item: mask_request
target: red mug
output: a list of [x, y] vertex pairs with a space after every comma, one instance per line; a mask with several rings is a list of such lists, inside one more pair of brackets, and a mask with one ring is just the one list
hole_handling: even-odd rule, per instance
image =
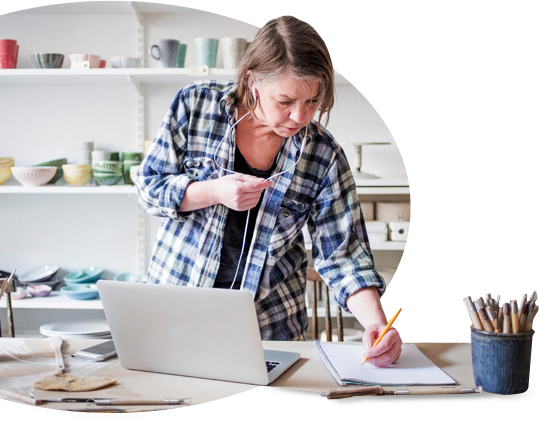
[[0, 39], [0, 54], [10, 54], [15, 56], [17, 53], [18, 49], [17, 42], [16, 40], [6, 39]]
[[0, 69], [12, 69], [16, 68], [16, 56], [12, 54], [6, 54], [0, 53]]

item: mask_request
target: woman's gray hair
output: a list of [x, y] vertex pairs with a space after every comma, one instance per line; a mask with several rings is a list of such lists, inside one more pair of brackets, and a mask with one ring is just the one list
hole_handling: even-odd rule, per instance
[[292, 16], [283, 16], [269, 21], [259, 31], [239, 64], [237, 85], [239, 102], [249, 111], [254, 112], [256, 104], [249, 86], [249, 79], [256, 83], [261, 83], [274, 81], [285, 75], [289, 75], [300, 80], [319, 82], [319, 112], [318, 127], [320, 132], [320, 121], [326, 113], [326, 125], [329, 120], [330, 111], [334, 104], [334, 71], [330, 55], [324, 42], [318, 33], [308, 24]]

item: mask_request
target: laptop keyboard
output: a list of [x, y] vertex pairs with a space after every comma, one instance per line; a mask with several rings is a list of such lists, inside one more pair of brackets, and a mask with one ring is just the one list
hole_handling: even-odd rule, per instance
[[274, 362], [266, 361], [266, 366], [268, 374], [271, 371], [281, 363], [279, 362]]

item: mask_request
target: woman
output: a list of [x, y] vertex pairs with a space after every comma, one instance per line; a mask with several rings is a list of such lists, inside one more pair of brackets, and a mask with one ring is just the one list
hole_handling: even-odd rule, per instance
[[[347, 311], [351, 311], [365, 328], [364, 341], [369, 348], [387, 322], [378, 297], [385, 291], [385, 282], [375, 270], [350, 168], [341, 148], [319, 122], [325, 115], [328, 119], [334, 100], [333, 66], [324, 42], [311, 26], [292, 17], [281, 17], [267, 23], [258, 33], [239, 66], [237, 83], [203, 82], [188, 86], [178, 93], [142, 165], [136, 180], [141, 206], [150, 214], [165, 217], [158, 232], [148, 275], [148, 282], [232, 289], [242, 288], [251, 292], [255, 300], [262, 340], [303, 340], [308, 323], [305, 302], [307, 258], [301, 229], [306, 223], [313, 240], [313, 259], [316, 270], [334, 290], [337, 302]], [[402, 343], [396, 330], [392, 329], [377, 346], [366, 352], [372, 365], [387, 366], [399, 357]], [[312, 120], [318, 111], [318, 122]]]

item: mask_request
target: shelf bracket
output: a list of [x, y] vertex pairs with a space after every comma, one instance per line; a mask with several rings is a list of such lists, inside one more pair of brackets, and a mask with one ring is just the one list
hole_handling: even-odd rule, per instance
[[129, 0], [129, 5], [131, 8], [136, 18], [139, 25], [139, 26], [143, 26], [143, 15], [141, 11], [140, 11], [136, 2], [130, 1]]
[[142, 84], [135, 78], [131, 76], [133, 75], [128, 75], [127, 78], [128, 82], [135, 88], [139, 97], [142, 97], [144, 94], [144, 90]]
[[137, 20], [138, 25], [137, 34], [137, 55], [140, 60], [141, 58], [141, 67], [144, 68], [145, 66], [145, 57], [144, 50], [145, 38], [144, 15], [140, 10], [137, 2], [130, 1], [129, 4]]

